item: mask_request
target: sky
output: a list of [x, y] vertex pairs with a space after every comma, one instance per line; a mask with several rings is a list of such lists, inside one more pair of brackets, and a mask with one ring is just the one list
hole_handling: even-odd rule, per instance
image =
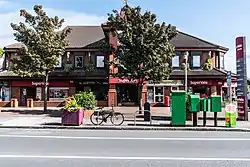
[[[230, 70], [236, 73], [235, 46], [235, 38], [238, 36], [246, 36], [247, 46], [247, 62], [249, 65], [250, 59], [250, 39], [250, 21], [250, 0], [242, 0], [238, 1], [234, 0], [129, 0], [128, 3], [132, 6], [141, 6], [142, 10], [144, 11], [148, 10], [154, 12], [158, 18], [158, 22], [164, 22], [176, 26], [179, 30], [206, 40], [213, 43], [230, 48], [225, 57], [225, 64], [226, 70]], [[123, 0], [44, 0], [0, 0], [0, 47], [3, 47], [14, 42], [13, 33], [9, 23], [18, 23], [21, 19], [19, 15], [20, 9], [26, 9], [32, 12], [33, 7], [36, 3], [42, 5], [48, 14], [52, 16], [58, 16], [65, 19], [65, 25], [99, 25], [106, 20], [107, 14], [112, 12], [113, 9], [119, 10], [124, 4]], [[250, 76], [250, 67], [248, 67], [248, 76]]]

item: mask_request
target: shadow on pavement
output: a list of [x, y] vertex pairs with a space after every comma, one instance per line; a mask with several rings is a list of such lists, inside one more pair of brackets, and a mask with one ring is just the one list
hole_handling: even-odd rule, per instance
[[13, 113], [17, 114], [30, 115], [45, 115], [51, 117], [61, 117], [61, 110], [58, 110], [48, 109], [47, 112], [45, 112], [42, 110], [4, 110], [4, 109], [0, 112]]

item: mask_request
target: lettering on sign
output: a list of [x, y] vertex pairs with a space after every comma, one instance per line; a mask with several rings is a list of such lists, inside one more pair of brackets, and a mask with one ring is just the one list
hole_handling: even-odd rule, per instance
[[[33, 82], [32, 80], [32, 86], [44, 86], [44, 82]], [[49, 84], [50, 83], [46, 84], [49, 85]]]
[[118, 82], [121, 83], [136, 83], [138, 81], [135, 79], [118, 79]]
[[190, 81], [190, 85], [208, 85], [208, 81]]

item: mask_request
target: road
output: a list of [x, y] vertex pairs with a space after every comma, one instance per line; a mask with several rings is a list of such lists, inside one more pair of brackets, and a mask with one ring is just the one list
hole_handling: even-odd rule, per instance
[[174, 167], [210, 167], [218, 166], [223, 167], [246, 166], [250, 166], [250, 133], [220, 132], [194, 132], [160, 131], [96, 131], [74, 130], [30, 130], [8, 129], [0, 129], [0, 166], [9, 167], [25, 167], [29, 166], [44, 167], [52, 166], [55, 167], [118, 167], [163, 167], [167, 166]]

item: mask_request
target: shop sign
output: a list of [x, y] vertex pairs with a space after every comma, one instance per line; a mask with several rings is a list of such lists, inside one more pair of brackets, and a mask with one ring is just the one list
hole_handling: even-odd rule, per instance
[[164, 80], [160, 82], [158, 82], [148, 81], [148, 84], [151, 85], [151, 84], [158, 85], [174, 86], [177, 85], [183, 85], [183, 82], [180, 80]]
[[196, 86], [205, 85], [209, 85], [211, 84], [207, 81], [189, 81], [189, 85]]
[[238, 113], [239, 111], [238, 117], [239, 119], [247, 121], [248, 119], [247, 102], [246, 97], [247, 99], [247, 90], [248, 92], [247, 85], [247, 75], [246, 68], [247, 70], [246, 61], [246, 41], [245, 37], [237, 37], [236, 40], [236, 58], [237, 76], [237, 98], [241, 100], [238, 101], [238, 108], [239, 106]]
[[[44, 86], [44, 82], [33, 82], [33, 80], [31, 85], [34, 86]], [[49, 83], [46, 84], [49, 85]]]
[[137, 83], [137, 80], [135, 79], [118, 79], [118, 83]]

